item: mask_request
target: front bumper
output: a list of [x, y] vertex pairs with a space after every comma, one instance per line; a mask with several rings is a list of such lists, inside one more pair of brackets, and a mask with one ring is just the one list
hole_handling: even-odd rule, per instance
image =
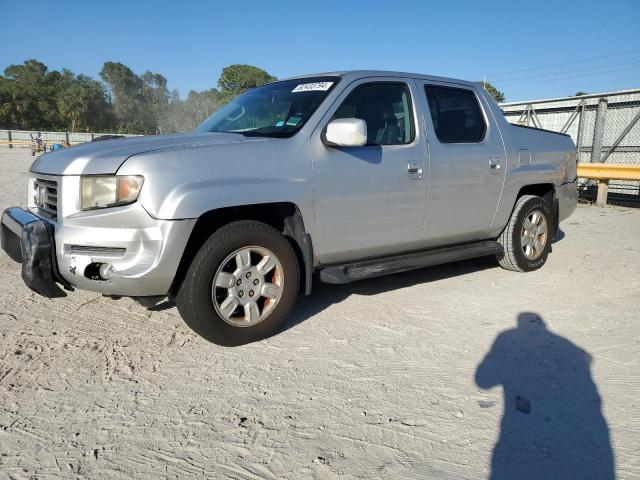
[[[33, 290], [50, 297], [54, 286], [58, 291], [56, 296], [65, 295], [55, 283], [60, 283], [64, 286], [99, 292], [107, 295], [140, 297], [166, 295], [169, 291], [187, 242], [196, 220], [159, 220], [153, 218], [136, 202], [132, 205], [96, 211], [79, 212], [66, 216], [57, 222], [42, 218], [29, 211], [14, 207], [5, 211], [2, 222], [2, 247], [13, 259], [22, 263], [23, 279]], [[96, 278], [95, 264], [107, 264], [113, 267], [113, 275], [107, 279]], [[35, 235], [37, 241], [27, 242]]]
[[2, 247], [12, 259], [21, 263], [22, 267], [21, 275], [26, 285], [34, 291], [49, 298], [62, 297], [67, 295], [56, 283], [62, 283], [68, 290], [71, 286], [60, 276], [57, 266], [53, 230], [51, 224], [39, 217], [21, 208], [14, 207], [8, 209], [3, 212], [0, 229], [0, 237]]

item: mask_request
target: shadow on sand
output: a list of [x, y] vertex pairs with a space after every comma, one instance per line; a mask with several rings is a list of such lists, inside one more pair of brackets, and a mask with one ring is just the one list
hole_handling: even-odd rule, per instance
[[[451, 277], [475, 272], [499, 266], [493, 255], [479, 258], [430, 267], [391, 275], [368, 279], [345, 285], [331, 285], [322, 283], [316, 275], [313, 282], [313, 289], [310, 296], [299, 295], [297, 304], [288, 320], [283, 323], [275, 334], [281, 333], [303, 322], [333, 304], [338, 303], [354, 293], [362, 295], [370, 295], [423, 283], [441, 280]], [[147, 309], [151, 311], [162, 311], [174, 308], [176, 304], [172, 298], [168, 298], [157, 304]], [[559, 230], [553, 243], [561, 241], [565, 235], [563, 231]]]
[[344, 300], [353, 294], [364, 295], [374, 295], [384, 292], [408, 287], [414, 285], [431, 282], [475, 272], [491, 268], [497, 268], [498, 264], [493, 256], [485, 257], [437, 266], [363, 280], [357, 282], [341, 285], [332, 285], [323, 283], [318, 279], [314, 279], [312, 295], [306, 297], [301, 294], [298, 298], [298, 303], [289, 318], [280, 328], [276, 334], [281, 333], [300, 324], [330, 306]]
[[490, 478], [495, 480], [560, 479], [614, 479], [614, 459], [607, 424], [601, 410], [601, 399], [590, 373], [591, 356], [567, 339], [550, 332], [542, 319], [536, 313], [524, 312], [518, 316], [517, 327], [500, 333], [490, 350], [477, 368], [475, 379], [478, 386], [487, 389], [502, 384], [504, 395], [504, 412], [501, 422], [500, 436], [493, 450], [491, 474]]
[[[396, 274], [369, 279], [343, 285], [331, 285], [322, 283], [318, 278], [314, 278], [312, 294], [307, 297], [300, 295], [293, 313], [276, 334], [280, 333], [296, 326], [333, 304], [338, 303], [355, 293], [362, 295], [375, 295], [379, 293], [407, 287], [418, 284], [426, 283], [497, 267], [498, 263], [494, 256], [487, 256], [474, 259], [424, 268]], [[553, 243], [556, 243], [564, 239], [565, 235], [563, 231], [559, 229]]]

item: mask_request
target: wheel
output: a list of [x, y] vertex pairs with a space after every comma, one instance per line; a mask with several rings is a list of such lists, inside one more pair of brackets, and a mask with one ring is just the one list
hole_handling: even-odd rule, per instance
[[503, 246], [503, 252], [496, 256], [501, 267], [512, 271], [525, 272], [532, 271], [540, 268], [546, 263], [552, 238], [552, 216], [550, 208], [542, 198], [531, 195], [524, 195], [517, 200], [509, 222], [498, 239], [499, 243]]
[[194, 258], [174, 300], [181, 315], [187, 324], [202, 337], [219, 345], [234, 346], [249, 343], [269, 336], [289, 314], [295, 302], [299, 288], [299, 266], [295, 252], [285, 237], [274, 228], [256, 221], [237, 221], [224, 226], [209, 237]]

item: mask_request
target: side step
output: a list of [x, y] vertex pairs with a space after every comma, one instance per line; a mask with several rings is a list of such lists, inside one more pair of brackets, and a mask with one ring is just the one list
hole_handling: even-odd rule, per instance
[[496, 241], [487, 240], [480, 242], [414, 252], [391, 256], [363, 260], [350, 263], [325, 267], [320, 272], [320, 280], [326, 283], [335, 284], [344, 284], [359, 280], [431, 266], [468, 259], [496, 254], [502, 251], [502, 246]]

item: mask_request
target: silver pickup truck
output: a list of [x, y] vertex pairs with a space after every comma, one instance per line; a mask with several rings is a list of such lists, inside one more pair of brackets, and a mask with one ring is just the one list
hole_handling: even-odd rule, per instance
[[490, 96], [476, 83], [424, 75], [378, 71], [353, 71], [311, 75], [270, 83], [242, 94], [205, 121], [196, 131], [186, 134], [106, 140], [44, 154], [33, 163], [28, 177], [28, 209], [8, 208], [2, 215], [2, 248], [22, 265], [22, 278], [31, 289], [50, 298], [78, 288], [113, 296], [132, 296], [148, 307], [167, 297], [173, 298], [183, 319], [201, 336], [223, 345], [239, 345], [270, 335], [291, 311], [299, 291], [310, 294], [313, 278], [336, 284], [484, 255], [495, 255], [502, 268], [522, 272], [538, 269], [545, 263], [560, 222], [573, 213], [577, 202], [575, 145], [567, 135], [509, 124]]

